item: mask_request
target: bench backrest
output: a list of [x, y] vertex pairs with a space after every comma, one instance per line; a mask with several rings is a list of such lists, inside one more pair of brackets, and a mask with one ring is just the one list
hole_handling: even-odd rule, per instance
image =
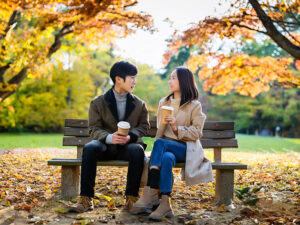
[[[210, 121], [206, 121], [204, 127], [203, 132], [203, 136], [200, 140], [203, 148], [214, 148], [214, 158], [216, 162], [221, 162], [221, 148], [237, 148], [238, 146], [236, 138], [235, 140], [234, 122], [224, 122]], [[83, 146], [91, 140], [88, 133], [88, 120], [80, 119], [65, 119], [65, 125], [63, 142], [63, 146], [77, 146], [77, 157], [81, 157], [82, 151]], [[156, 131], [156, 121], [150, 121], [151, 128], [146, 136], [147, 137], [155, 137]]]

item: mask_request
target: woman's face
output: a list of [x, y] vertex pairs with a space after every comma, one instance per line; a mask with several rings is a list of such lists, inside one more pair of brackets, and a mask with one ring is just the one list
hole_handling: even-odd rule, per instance
[[179, 80], [178, 79], [177, 74], [175, 69], [170, 76], [168, 83], [170, 91], [170, 92], [174, 93], [175, 92], [180, 92]]

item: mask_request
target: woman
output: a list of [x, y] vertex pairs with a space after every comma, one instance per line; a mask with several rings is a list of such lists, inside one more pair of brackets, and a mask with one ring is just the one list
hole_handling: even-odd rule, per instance
[[[149, 217], [157, 220], [166, 217], [171, 217], [173, 214], [169, 199], [172, 190], [173, 180], [172, 169], [177, 162], [186, 162], [185, 171], [182, 171], [183, 179], [185, 179], [187, 185], [194, 185], [203, 182], [209, 182], [213, 180], [212, 173], [212, 168], [209, 160], [204, 157], [202, 146], [199, 140], [201, 136], [206, 116], [202, 112], [202, 108], [198, 98], [198, 92], [195, 83], [194, 77], [190, 69], [179, 67], [172, 72], [168, 83], [171, 94], [160, 101], [157, 116], [158, 128], [154, 145], [151, 155], [149, 169], [147, 186], [145, 186], [142, 197], [134, 204], [135, 208], [151, 209], [155, 205], [159, 204], [158, 188], [162, 196], [159, 207], [151, 213]], [[161, 106], [166, 106], [173, 107], [173, 115], [166, 115], [164, 119], [168, 122], [167, 126], [161, 123]]]

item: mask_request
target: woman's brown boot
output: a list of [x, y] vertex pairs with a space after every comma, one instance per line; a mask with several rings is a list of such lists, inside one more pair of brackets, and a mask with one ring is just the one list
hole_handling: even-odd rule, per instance
[[149, 216], [150, 219], [156, 220], [160, 220], [165, 217], [169, 217], [167, 218], [174, 216], [173, 213], [170, 203], [170, 199], [169, 195], [162, 195], [162, 198], [160, 204], [156, 210], [152, 212]]
[[142, 196], [140, 198], [133, 206], [135, 208], [144, 208], [151, 209], [154, 205], [158, 205], [159, 203], [158, 190], [156, 189], [150, 188], [149, 186], [145, 186], [143, 192]]

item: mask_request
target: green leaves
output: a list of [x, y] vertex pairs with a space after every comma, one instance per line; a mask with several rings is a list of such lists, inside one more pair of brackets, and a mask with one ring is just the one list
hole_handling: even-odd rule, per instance
[[257, 203], [259, 199], [255, 194], [255, 193], [259, 191], [263, 186], [251, 188], [249, 187], [250, 186], [239, 189], [235, 189], [235, 192], [237, 196], [239, 199], [244, 201], [246, 205], [247, 204], [253, 206]]
[[247, 194], [250, 189], [250, 187], [244, 187], [246, 188], [238, 189], [235, 190], [237, 194], [237, 196], [239, 199], [243, 199], [244, 198], [243, 194], [244, 196], [246, 194], [246, 192]]

